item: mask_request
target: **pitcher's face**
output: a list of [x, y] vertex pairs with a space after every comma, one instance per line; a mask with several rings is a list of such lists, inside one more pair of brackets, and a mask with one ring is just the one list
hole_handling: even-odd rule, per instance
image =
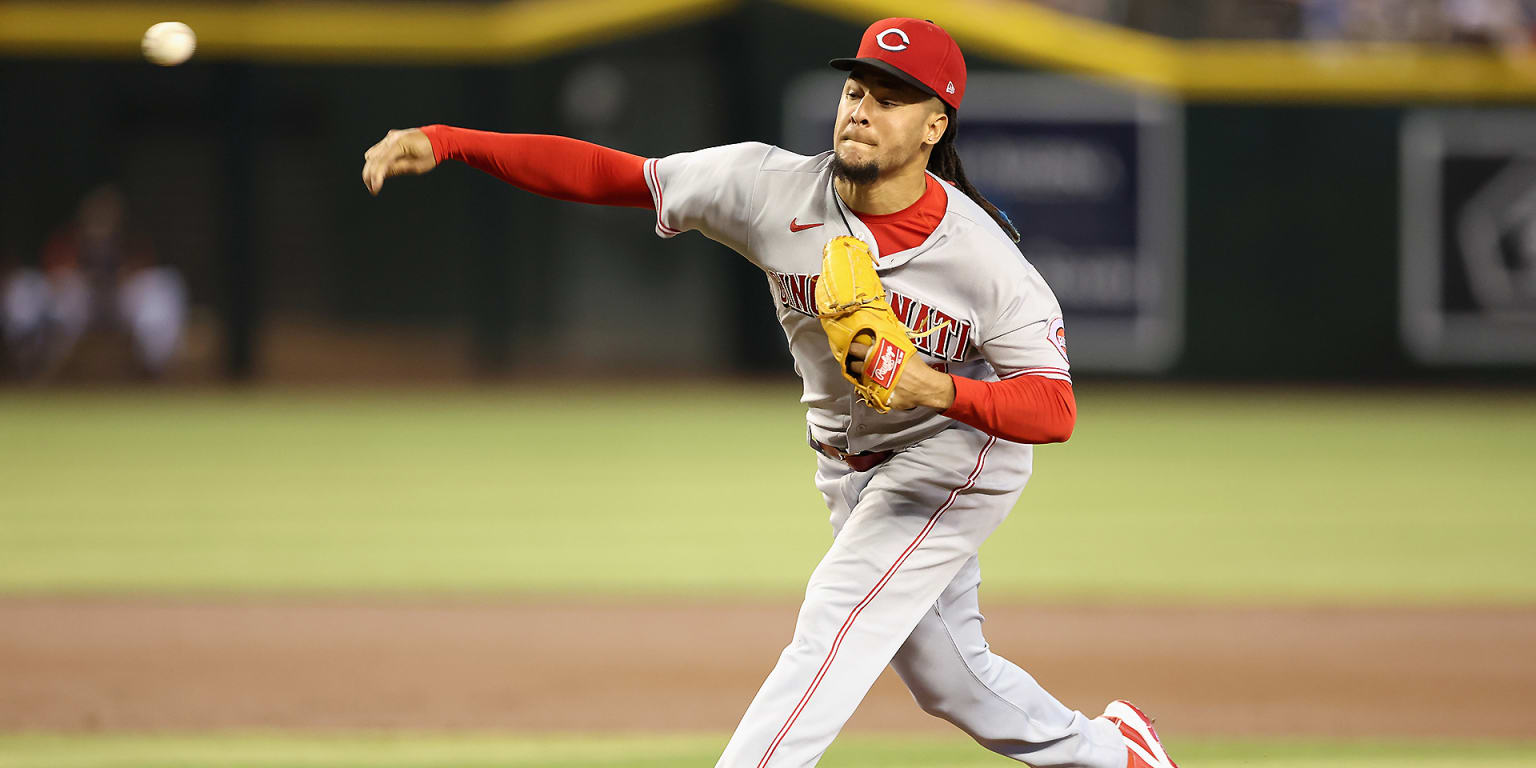
[[846, 80], [839, 104], [834, 133], [835, 171], [857, 183], [866, 183], [892, 171], [910, 165], [941, 137], [948, 124], [941, 101], [875, 69], [860, 68], [854, 70]]

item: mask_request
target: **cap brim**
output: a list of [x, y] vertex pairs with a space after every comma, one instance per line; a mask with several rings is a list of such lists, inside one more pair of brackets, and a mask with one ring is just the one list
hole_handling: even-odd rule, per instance
[[866, 57], [862, 58], [839, 58], [828, 61], [832, 68], [844, 71], [850, 71], [859, 66], [867, 66], [890, 75], [915, 88], [921, 92], [935, 98], [940, 98], [937, 92], [920, 81], [893, 65], [879, 59]]

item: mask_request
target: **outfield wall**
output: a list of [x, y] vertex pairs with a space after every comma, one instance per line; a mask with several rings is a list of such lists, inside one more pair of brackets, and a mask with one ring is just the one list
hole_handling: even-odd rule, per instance
[[[0, 65], [0, 142], [19, 149], [0, 171], [0, 261], [30, 263], [51, 230], [68, 220], [76, 200], [98, 180], [120, 179], [140, 224], [162, 255], [186, 271], [195, 301], [218, 319], [223, 367], [234, 375], [261, 376], [272, 318], [294, 316], [387, 334], [401, 327], [461, 328], [480, 368], [491, 372], [619, 366], [787, 371], [787, 357], [756, 272], [703, 237], [656, 241], [644, 212], [590, 209], [533, 198], [463, 168], [442, 169], [430, 179], [392, 182], [381, 199], [368, 198], [357, 179], [362, 151], [387, 129], [438, 121], [511, 131], [566, 133], [649, 156], [749, 138], [787, 143], [786, 94], [802, 77], [851, 47], [861, 28], [847, 7], [835, 18], [787, 4], [743, 3], [669, 27], [643, 26], [635, 37], [599, 39], [513, 59], [400, 63], [211, 56], [172, 70], [90, 53], [34, 55], [10, 46]], [[1172, 271], [1175, 340], [1146, 366], [1105, 364], [1129, 355], [1084, 352], [1084, 371], [1192, 378], [1293, 379], [1472, 378], [1530, 382], [1536, 371], [1535, 237], [1526, 238], [1524, 211], [1514, 201], [1479, 218], [1465, 210], [1506, 169], [1513, 172], [1494, 192], [1525, 189], [1520, 140], [1493, 138], [1456, 156], [1405, 157], [1404, 130], [1467, 109], [1453, 94], [1383, 97], [1338, 93], [1271, 100], [1197, 85], [1187, 99], [1175, 89], [1151, 92], [1177, 123], [1176, 159], [1138, 144], [1177, 176], [1165, 187], [1142, 190], [1128, 216], [1157, 201]], [[978, 42], [969, 60], [974, 73], [1029, 72], [991, 41]], [[1461, 96], [1497, 104], [1500, 119], [1531, 119], [1517, 92]], [[1430, 127], [1419, 145], [1445, 147], [1455, 128]], [[1086, 310], [1068, 307], [1068, 328], [1087, 328]], [[1100, 79], [1091, 90], [1125, 90]], [[1086, 330], [1078, 344], [1100, 345]]]

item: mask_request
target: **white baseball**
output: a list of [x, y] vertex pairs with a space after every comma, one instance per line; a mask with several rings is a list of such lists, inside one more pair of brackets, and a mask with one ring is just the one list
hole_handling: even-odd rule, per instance
[[173, 66], [181, 64], [191, 57], [196, 47], [196, 35], [190, 27], [180, 21], [165, 21], [153, 25], [145, 32], [142, 42], [142, 51], [145, 58], [152, 63], [162, 66]]

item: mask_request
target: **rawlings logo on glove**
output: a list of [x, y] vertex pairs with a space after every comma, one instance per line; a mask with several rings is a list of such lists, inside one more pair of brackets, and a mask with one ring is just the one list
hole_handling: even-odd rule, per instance
[[[916, 357], [917, 349], [911, 340], [914, 335], [896, 316], [887, 300], [867, 244], [855, 237], [840, 236], [828, 242], [823, 251], [822, 271], [815, 290], [816, 311], [843, 374], [853, 385], [861, 401], [882, 414], [890, 410], [893, 390], [907, 364]], [[853, 374], [848, 367], [850, 346], [857, 342], [871, 347], [862, 374]]]
[[895, 383], [896, 374], [900, 369], [906, 358], [906, 352], [888, 341], [882, 340], [881, 344], [869, 357], [866, 363], [868, 378], [874, 383], [889, 390]]

